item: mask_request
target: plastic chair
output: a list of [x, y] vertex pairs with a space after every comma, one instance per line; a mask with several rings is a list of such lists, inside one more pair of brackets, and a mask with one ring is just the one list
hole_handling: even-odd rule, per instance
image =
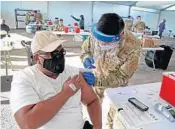
[[22, 46], [24, 46], [26, 48], [28, 60], [28, 65], [31, 66], [35, 64], [31, 50], [31, 41], [27, 41], [27, 42], [23, 40], [21, 42]]

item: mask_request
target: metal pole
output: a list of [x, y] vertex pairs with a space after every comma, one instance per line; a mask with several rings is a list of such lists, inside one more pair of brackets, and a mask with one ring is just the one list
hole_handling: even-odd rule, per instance
[[47, 18], [49, 18], [49, 1], [47, 1]]
[[94, 21], [93, 17], [94, 5], [94, 1], [92, 1], [91, 14], [91, 25], [92, 25]]
[[133, 6], [129, 6], [128, 16], [132, 15], [131, 14], [131, 7]]
[[157, 28], [158, 28], [161, 15], [161, 10], [159, 13], [157, 24]]
[[4, 53], [5, 57], [5, 61], [6, 73], [6, 80], [8, 80], [7, 76], [8, 78], [8, 70], [7, 57], [7, 51], [5, 49]]

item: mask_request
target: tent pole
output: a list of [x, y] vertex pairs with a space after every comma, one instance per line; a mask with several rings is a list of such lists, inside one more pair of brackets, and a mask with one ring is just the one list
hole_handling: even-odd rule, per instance
[[160, 10], [157, 23], [157, 28], [158, 28], [160, 20], [162, 10], [161, 12]]
[[92, 1], [91, 14], [91, 25], [92, 25], [94, 21], [93, 17], [94, 7], [94, 1]]

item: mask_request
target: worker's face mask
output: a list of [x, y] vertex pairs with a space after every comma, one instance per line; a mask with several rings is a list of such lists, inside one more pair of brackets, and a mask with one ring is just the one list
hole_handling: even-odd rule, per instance
[[59, 21], [59, 25], [63, 25], [63, 21]]
[[118, 42], [110, 43], [104, 43], [100, 42], [99, 45], [102, 51], [103, 50], [110, 50], [115, 48], [119, 46], [119, 40]]
[[59, 74], [63, 72], [65, 67], [65, 59], [64, 54], [65, 56], [65, 50], [63, 49], [60, 51], [56, 50], [56, 51], [51, 52], [51, 57], [53, 58], [49, 59], [46, 59], [42, 57], [44, 59], [43, 68], [47, 69], [49, 71], [58, 75]]

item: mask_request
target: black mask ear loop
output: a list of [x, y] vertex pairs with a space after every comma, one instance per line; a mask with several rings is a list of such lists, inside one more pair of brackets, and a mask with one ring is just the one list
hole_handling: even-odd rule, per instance
[[[44, 65], [44, 61], [42, 65], [39, 59], [39, 64], [43, 66]], [[44, 59], [41, 55], [40, 57], [38, 53], [38, 56], [45, 60], [45, 57]]]

